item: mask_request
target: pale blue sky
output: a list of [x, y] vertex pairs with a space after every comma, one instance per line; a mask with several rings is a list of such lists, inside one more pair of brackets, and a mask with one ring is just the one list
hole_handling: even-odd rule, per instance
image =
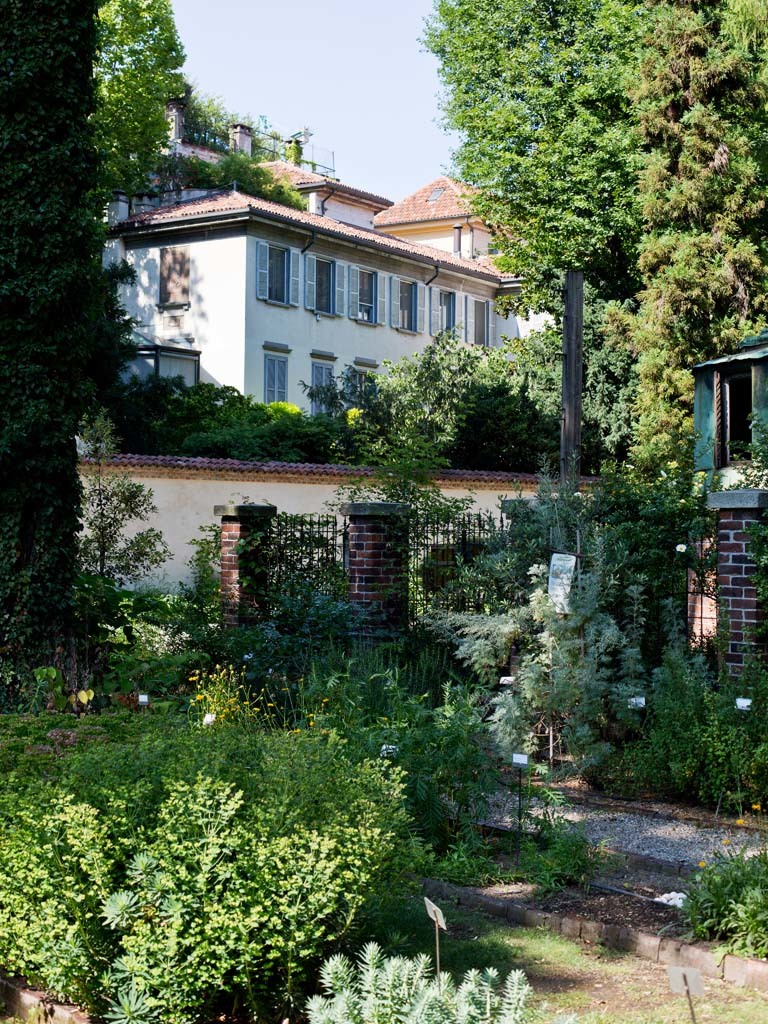
[[237, 0], [172, 0], [178, 30], [187, 54], [186, 72], [204, 92], [218, 96], [235, 112], [266, 116], [273, 125], [289, 135], [309, 125], [314, 133], [313, 144], [334, 152], [337, 175], [346, 183], [398, 200], [450, 169], [451, 151], [457, 142], [438, 125], [440, 88], [435, 57], [423, 51], [421, 40], [425, 18], [431, 13], [432, 0], [393, 0], [376, 4], [346, 0], [284, 0], [253, 4]]

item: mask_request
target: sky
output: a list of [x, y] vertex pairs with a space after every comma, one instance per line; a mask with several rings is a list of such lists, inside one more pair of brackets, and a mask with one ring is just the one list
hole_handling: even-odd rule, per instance
[[289, 135], [308, 127], [314, 133], [310, 144], [333, 153], [336, 173], [343, 182], [397, 201], [450, 170], [452, 152], [459, 140], [440, 126], [438, 63], [420, 42], [426, 17], [432, 12], [432, 0], [393, 0], [379, 4], [347, 0], [275, 0], [250, 3], [237, 0], [172, 0], [177, 28], [187, 55], [185, 71], [203, 93], [221, 98], [227, 108], [239, 114], [264, 115], [272, 126]]

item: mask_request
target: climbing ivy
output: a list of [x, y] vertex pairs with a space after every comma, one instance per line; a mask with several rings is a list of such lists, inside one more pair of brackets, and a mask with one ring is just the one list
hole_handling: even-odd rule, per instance
[[0, 176], [4, 184], [0, 194], [0, 455], [0, 679], [14, 678], [11, 666], [64, 660], [67, 650], [80, 493], [75, 442], [76, 425], [83, 414], [89, 392], [86, 373], [99, 306], [100, 212], [93, 196], [98, 164], [89, 122], [93, 109], [93, 65], [96, 0], [0, 0]]

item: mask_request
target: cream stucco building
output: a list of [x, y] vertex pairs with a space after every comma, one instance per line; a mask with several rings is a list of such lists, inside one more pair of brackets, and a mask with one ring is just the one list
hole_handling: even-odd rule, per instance
[[468, 212], [466, 189], [444, 177], [398, 204], [289, 163], [266, 164], [275, 175], [286, 177], [306, 198], [308, 209], [304, 212], [235, 191], [185, 193], [169, 205], [129, 207], [124, 197], [112, 205], [106, 260], [126, 259], [136, 272], [135, 283], [124, 289], [123, 302], [137, 326], [141, 349], [136, 370], [231, 386], [263, 402], [287, 401], [309, 409], [305, 388], [324, 384], [348, 367], [361, 374], [380, 371], [386, 363], [422, 350], [440, 330], [455, 330], [466, 343], [492, 347], [528, 331], [529, 324], [497, 313], [496, 299], [519, 288], [519, 281], [499, 273], [487, 251], [490, 236], [482, 223]]

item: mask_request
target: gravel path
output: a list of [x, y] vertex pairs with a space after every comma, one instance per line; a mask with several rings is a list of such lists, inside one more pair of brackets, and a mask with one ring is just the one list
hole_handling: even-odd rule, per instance
[[[768, 838], [750, 830], [724, 826], [704, 826], [671, 817], [639, 814], [583, 805], [573, 805], [559, 809], [558, 814], [569, 821], [583, 823], [588, 840], [595, 845], [602, 842], [611, 849], [651, 857], [694, 868], [703, 861], [710, 862], [715, 853], [740, 852], [743, 848], [752, 855], [768, 843]], [[517, 798], [501, 792], [492, 800], [489, 817], [490, 823], [516, 828]]]

